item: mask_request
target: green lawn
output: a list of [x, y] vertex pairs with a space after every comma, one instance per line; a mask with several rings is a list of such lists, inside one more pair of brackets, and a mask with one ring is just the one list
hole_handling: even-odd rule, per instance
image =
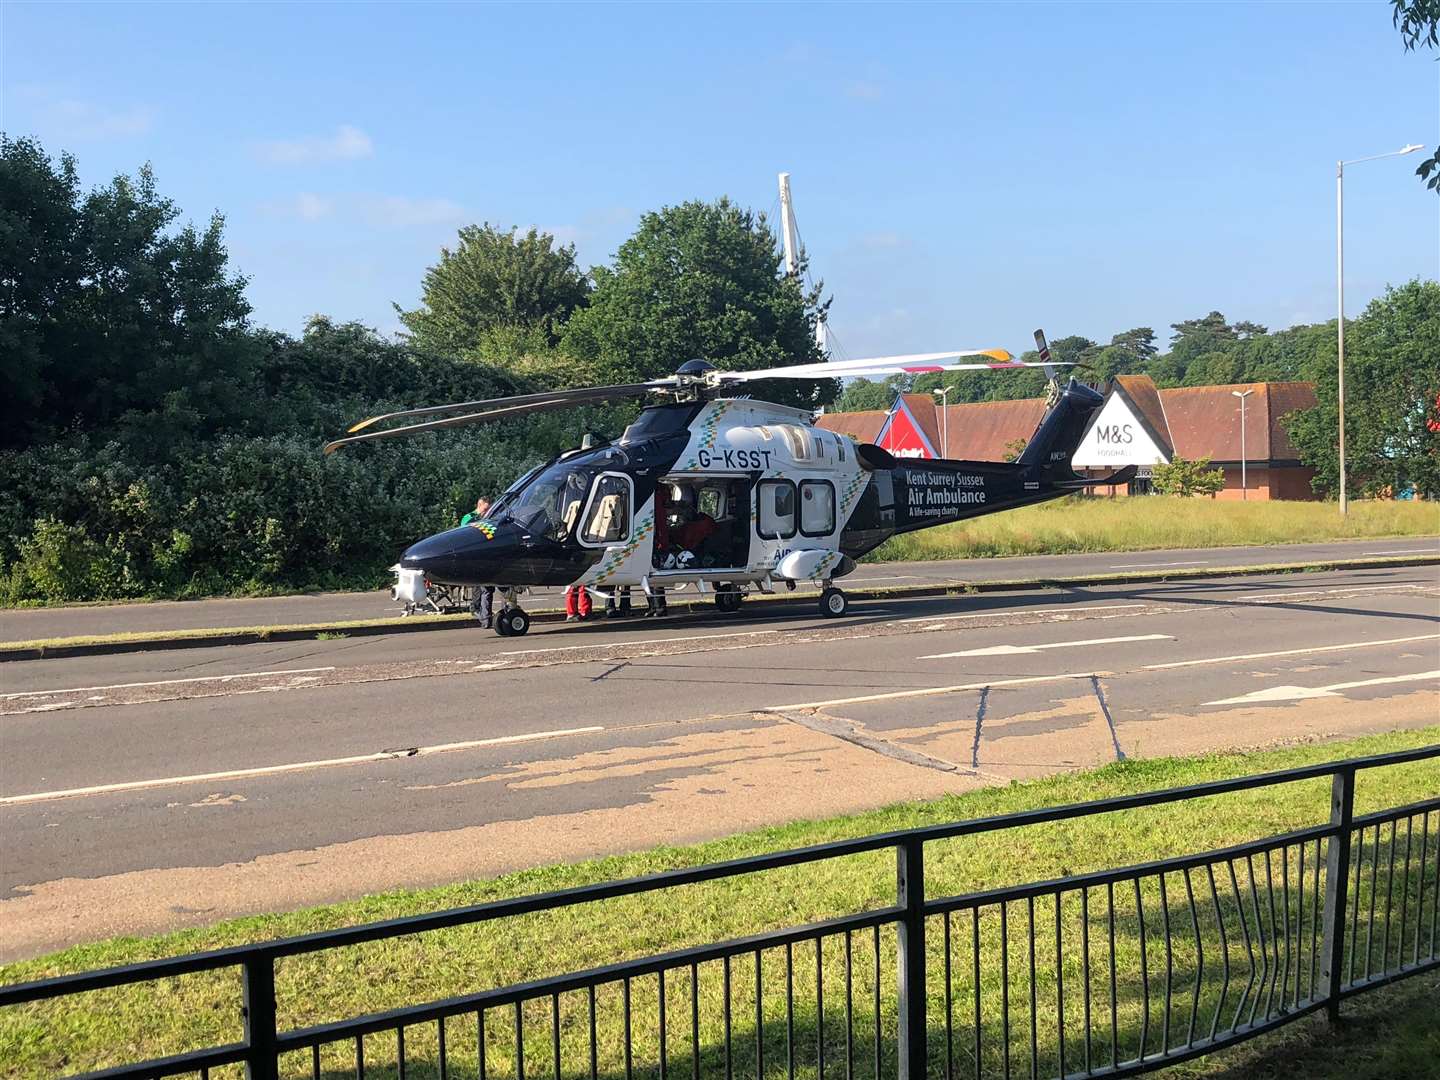
[[1152, 496], [1132, 498], [1069, 498], [892, 538], [868, 558], [873, 561], [906, 561], [1024, 555], [1261, 545], [1404, 536], [1433, 536], [1440, 533], [1440, 505], [1422, 502], [1351, 502], [1349, 515], [1341, 517], [1336, 504], [1303, 502], [1235, 502], [1196, 498]]
[[[303, 1026], [893, 904], [894, 858], [881, 852], [280, 961], [276, 982], [282, 1028]], [[423, 891], [400, 891], [294, 913], [235, 920], [151, 939], [115, 939], [0, 968], [0, 983], [219, 947], [794, 847], [888, 830], [1066, 803], [1440, 742], [1440, 727], [1277, 751], [1134, 762], [841, 818], [795, 823], [683, 848], [654, 850]], [[933, 898], [1212, 849], [1323, 822], [1328, 817], [1329, 785], [1325, 780], [928, 844], [926, 891]], [[44, 1077], [174, 1052], [240, 1037], [238, 975], [227, 971], [87, 994], [63, 1008], [41, 1004], [0, 1011], [0, 1075]], [[1168, 900], [1161, 906], [1161, 878], [1150, 877], [1135, 894], [1120, 889], [1116, 903], [1117, 1028], [1121, 1058], [1139, 1048], [1143, 1007], [1148, 1000], [1150, 1053], [1159, 1046], [1161, 1018], [1160, 956], [1154, 927], [1172, 917], [1185, 933], [1176, 933], [1174, 1031], [1184, 1031], [1193, 1008], [1202, 1033], [1220, 1003], [1215, 933], [1208, 883], [1200, 875], [1167, 874]], [[846, 1055], [844, 934], [767, 950], [761, 959], [761, 1023], [757, 1026], [754, 954], [736, 959], [729, 977], [739, 1078], [755, 1077], [756, 1031], [765, 1057], [765, 1076], [784, 1068], [791, 1029], [785, 1020], [787, 967], [796, 1004], [792, 1015], [797, 1074], [815, 1079], [815, 1049], [823, 1029], [827, 1075], [836, 1076]], [[1390, 1073], [1364, 1072], [1381, 1061], [1422, 1060], [1434, 1028], [1414, 1017], [1425, 1011], [1416, 989], [1436, 985], [1427, 977], [1385, 992], [1391, 1005], [1380, 1011], [1393, 1042], [1379, 1053], [1366, 1035], [1334, 1037], [1322, 1023], [1307, 1022], [1265, 1040], [1178, 1068], [1186, 1076], [1329, 1076], [1304, 1062], [1325, 1059], [1324, 1046], [1356, 1053], [1346, 1076], [1407, 1076], [1398, 1063]], [[1057, 1003], [1064, 1000], [1070, 1069], [1081, 1041], [1078, 895], [1071, 893], [1058, 911], [1050, 897], [1035, 901], [1038, 932], [1035, 1014], [1042, 1075], [1055, 1071]], [[1303, 880], [1296, 847], [1276, 857], [1273, 867], [1239, 865], [1237, 898], [1248, 897], [1252, 880], [1266, 900], [1231, 901], [1223, 873], [1213, 912], [1226, 911], [1231, 940], [1226, 952], [1238, 969], [1246, 961], [1235, 933], [1296, 922], [1296, 967], [1286, 954], [1286, 986], [1307, 978], [1298, 928], [1314, 916], [1313, 900], [1265, 892], [1267, 869], [1274, 883]], [[1024, 903], [1010, 905], [1008, 981], [1002, 985], [997, 914], [988, 909], [980, 925], [986, 1068], [999, 1068], [998, 994], [1009, 992], [1016, 1027], [1013, 1068], [1029, 1075], [1029, 994]], [[869, 932], [853, 935], [853, 1004], [857, 1077], [874, 1080], [873, 1025], [882, 1027], [881, 1075], [894, 1074], [895, 930], [881, 931], [878, 970]], [[1412, 802], [1440, 792], [1440, 762], [1360, 774], [1356, 813]], [[971, 922], [968, 915], [956, 915], [951, 949], [956, 1071], [970, 1070]], [[696, 970], [702, 1064], [709, 1075], [723, 1075], [723, 966], [717, 960]], [[691, 969], [672, 970], [666, 978], [669, 1077], [687, 1077], [691, 1070]], [[634, 980], [634, 1073], [656, 1080], [661, 1025], [655, 977]], [[588, 1018], [583, 993], [558, 1002], [563, 1080], [588, 1074]], [[941, 917], [928, 920], [932, 1066], [944, 1068], [945, 937]], [[619, 985], [598, 994], [598, 1071], [619, 1080], [624, 1074]], [[552, 1077], [551, 1001], [532, 1001], [524, 1010], [525, 1078]], [[490, 1012], [485, 1051], [491, 1076], [515, 1076], [513, 1012]], [[453, 1075], [475, 1075], [475, 1016], [457, 1017], [446, 1025]], [[434, 1026], [407, 1031], [409, 1077], [431, 1077], [437, 1039]], [[1099, 973], [1111, 947], [1106, 939], [1104, 888], [1088, 896], [1093, 960]], [[365, 1040], [366, 1076], [393, 1076], [394, 1035]], [[328, 1049], [321, 1060], [326, 1077], [354, 1074], [353, 1045]], [[1108, 1005], [1096, 974], [1095, 1055], [1108, 1057]], [[1137, 917], [1142, 907], [1151, 932], [1147, 994], [1140, 979]], [[1385, 857], [1392, 847], [1365, 856], [1366, 873], [1378, 866], [1380, 887], [1362, 881], [1362, 897], [1385, 894]], [[1391, 897], [1418, 903], [1417, 878], [1404, 871]], [[1193, 980], [1196, 939], [1204, 939], [1209, 980]], [[1184, 891], [1193, 882], [1200, 900], [1191, 937]], [[286, 1062], [287, 1075], [309, 1075], [309, 1060]], [[1430, 948], [1413, 933], [1385, 945]], [[1427, 840], [1440, 843], [1440, 815], [1432, 815]], [[1052, 928], [1058, 915], [1065, 945], [1056, 953]], [[824, 979], [823, 1009], [816, 1009], [816, 975]], [[1346, 1007], [1357, 1018], [1366, 1016], [1364, 998]], [[1224, 1005], [1233, 1010], [1242, 969]], [[1409, 851], [1403, 826], [1394, 849]], [[1056, 986], [1056, 961], [1064, 972], [1064, 990]]]

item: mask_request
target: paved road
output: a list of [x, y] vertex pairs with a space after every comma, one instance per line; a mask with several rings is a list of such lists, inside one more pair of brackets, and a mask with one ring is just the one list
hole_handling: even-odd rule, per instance
[[151, 932], [248, 912], [289, 908], [406, 885], [429, 884], [853, 810], [1130, 758], [1434, 724], [1440, 716], [1440, 572], [1434, 567], [1408, 568], [866, 603], [845, 620], [823, 620], [795, 610], [550, 629], [518, 643], [465, 629], [399, 637], [259, 645], [6, 664], [0, 700], [0, 961], [123, 932]]
[[[848, 580], [851, 585], [902, 586], [1112, 574], [1116, 572], [1274, 564], [1397, 554], [1440, 554], [1440, 539], [1429, 537], [1227, 548], [1004, 558], [862, 565]], [[104, 605], [0, 611], [0, 642], [131, 632], [162, 633], [169, 630], [336, 622], [393, 616], [399, 611], [386, 590], [357, 593], [329, 593], [282, 597]], [[545, 598], [531, 603], [545, 607]]]

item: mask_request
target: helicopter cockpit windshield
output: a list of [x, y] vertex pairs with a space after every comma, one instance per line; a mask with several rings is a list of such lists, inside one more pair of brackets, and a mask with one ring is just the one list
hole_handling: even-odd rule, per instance
[[532, 479], [506, 507], [506, 518], [534, 534], [554, 540], [561, 540], [571, 533], [588, 494], [594, 474], [592, 470], [563, 461], [550, 466]]
[[532, 472], [523, 484], [513, 487], [500, 505], [503, 517], [536, 535], [559, 541], [572, 536], [597, 476], [608, 469], [623, 468], [630, 456], [617, 447], [608, 447], [579, 458], [567, 457]]

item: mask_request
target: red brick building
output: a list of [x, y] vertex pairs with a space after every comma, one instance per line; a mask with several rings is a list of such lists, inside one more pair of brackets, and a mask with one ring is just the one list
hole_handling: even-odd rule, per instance
[[[1123, 376], [1115, 380], [1075, 459], [1096, 476], [1130, 463], [1140, 465], [1141, 475], [1112, 493], [1138, 494], [1150, 491], [1149, 467], [1177, 456], [1192, 460], [1207, 457], [1225, 472], [1225, 487], [1216, 498], [1314, 500], [1310, 482], [1315, 470], [1304, 466], [1282, 423], [1285, 415], [1317, 405], [1313, 383], [1289, 382], [1158, 389], [1147, 376]], [[891, 410], [826, 414], [818, 424], [906, 456], [997, 461], [1015, 457], [1020, 443], [1033, 433], [1045, 410], [1041, 399], [939, 406], [931, 394], [900, 394]], [[1235, 394], [1244, 392], [1244, 493], [1241, 488], [1242, 466], [1241, 400]]]

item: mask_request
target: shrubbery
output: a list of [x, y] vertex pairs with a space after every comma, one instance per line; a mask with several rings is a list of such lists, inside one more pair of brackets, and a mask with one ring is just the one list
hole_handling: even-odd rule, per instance
[[86, 438], [7, 455], [0, 463], [0, 504], [4, 518], [0, 533], [0, 602], [124, 599], [158, 595], [182, 597], [227, 592], [378, 585], [401, 549], [418, 537], [455, 525], [459, 514], [480, 492], [497, 492], [537, 458], [488, 433], [451, 433], [441, 448], [434, 437], [406, 444], [368, 448], [360, 454], [321, 456], [316, 441], [299, 436], [225, 437], [199, 451], [157, 464], [138, 464], [119, 442], [97, 444]]

